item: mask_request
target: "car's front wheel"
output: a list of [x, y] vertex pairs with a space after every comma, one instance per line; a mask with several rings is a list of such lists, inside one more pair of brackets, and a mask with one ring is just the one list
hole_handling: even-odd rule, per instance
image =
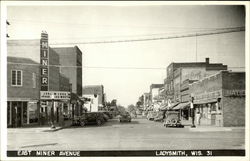
[[80, 121], [80, 124], [82, 127], [86, 125], [86, 124], [84, 121]]

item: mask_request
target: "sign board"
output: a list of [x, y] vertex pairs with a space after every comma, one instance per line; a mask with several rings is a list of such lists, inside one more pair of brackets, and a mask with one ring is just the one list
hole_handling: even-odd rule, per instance
[[240, 90], [234, 89], [236, 90], [223, 90], [224, 96], [228, 96], [231, 97], [229, 96], [234, 97], [240, 97], [245, 96], [245, 90]]
[[218, 91], [209, 92], [205, 92], [201, 94], [197, 95], [194, 95], [194, 99], [197, 101], [198, 100], [203, 100], [214, 99], [222, 97], [222, 90], [218, 90]]
[[49, 81], [49, 67], [48, 69], [49, 61], [49, 52], [48, 39], [48, 35], [47, 33], [43, 33], [41, 34], [40, 47], [40, 56], [41, 72], [41, 91], [48, 91]]
[[56, 100], [69, 100], [70, 98], [70, 92], [54, 91], [40, 91], [40, 99], [43, 100], [53, 100], [51, 99]]

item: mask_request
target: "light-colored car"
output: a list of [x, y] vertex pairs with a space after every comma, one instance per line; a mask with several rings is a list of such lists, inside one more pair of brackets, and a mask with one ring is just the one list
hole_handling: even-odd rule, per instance
[[165, 115], [166, 116], [165, 120], [163, 124], [165, 127], [177, 127], [181, 128], [185, 127], [181, 124], [180, 115], [181, 114], [177, 111], [167, 111]]

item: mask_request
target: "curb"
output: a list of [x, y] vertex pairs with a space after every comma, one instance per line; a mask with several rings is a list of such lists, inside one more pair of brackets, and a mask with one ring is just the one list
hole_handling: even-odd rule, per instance
[[210, 128], [212, 127], [206, 128], [201, 128], [197, 127], [199, 128], [189, 128], [190, 131], [192, 131], [196, 132], [194, 131], [199, 132], [219, 132], [228, 131], [232, 131], [232, 128]]
[[57, 127], [59, 128], [51, 129], [44, 130], [41, 132], [54, 132], [60, 130], [64, 129], [62, 128], [64, 127]]

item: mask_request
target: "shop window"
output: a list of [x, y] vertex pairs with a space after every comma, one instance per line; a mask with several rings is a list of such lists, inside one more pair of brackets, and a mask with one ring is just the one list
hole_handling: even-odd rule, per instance
[[14, 86], [22, 86], [22, 71], [20, 70], [12, 70], [11, 73], [11, 85]]

